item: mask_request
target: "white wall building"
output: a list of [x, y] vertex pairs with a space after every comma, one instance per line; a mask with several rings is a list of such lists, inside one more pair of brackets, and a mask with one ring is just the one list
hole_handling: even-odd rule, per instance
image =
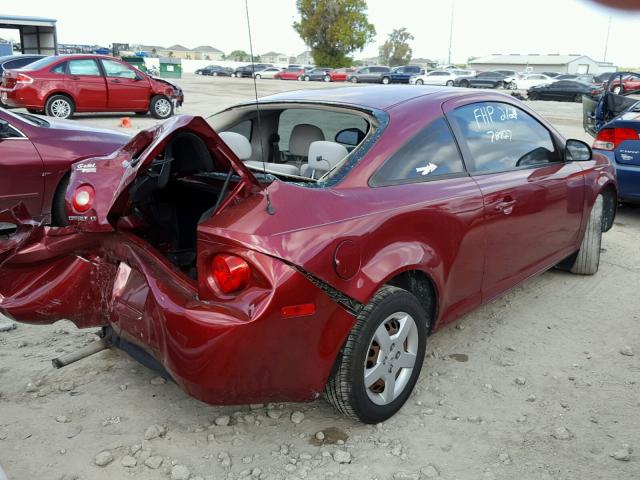
[[540, 72], [549, 71], [558, 72], [564, 74], [597, 74], [615, 70], [615, 66], [611, 63], [607, 62], [598, 62], [585, 55], [572, 54], [568, 55], [550, 54], [546, 55], [530, 54], [526, 55], [514, 54], [505, 55], [499, 54], [489, 56], [475, 59], [468, 63], [470, 67], [480, 71], [503, 70], [513, 70], [519, 72]]

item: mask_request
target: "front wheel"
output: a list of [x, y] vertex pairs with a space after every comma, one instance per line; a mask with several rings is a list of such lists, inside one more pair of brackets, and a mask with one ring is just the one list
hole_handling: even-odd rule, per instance
[[421, 79], [417, 79], [415, 83], [417, 84], [415, 85], [424, 85], [424, 81]]
[[446, 82], [446, 86], [450, 87], [454, 86], [454, 82], [451, 80], [450, 80]]
[[517, 84], [515, 82], [511, 82], [507, 84], [507, 88], [511, 90], [516, 90], [517, 88]]
[[358, 81], [357, 77], [352, 77], [350, 80], [351, 83], [358, 83]]
[[45, 105], [45, 113], [50, 116], [62, 119], [68, 119], [72, 117], [75, 109], [73, 101], [68, 97], [64, 95], [54, 95], [48, 99]]
[[150, 111], [153, 116], [158, 119], [165, 119], [171, 117], [174, 109], [173, 104], [166, 96], [161, 95], [157, 95], [152, 98], [150, 106]]
[[381, 81], [382, 84], [386, 84], [385, 85], [390, 83], [390, 78], [388, 77], [383, 77]]
[[261, 80], [261, 76], [260, 74], [256, 74], [255, 77], [255, 78], [259, 80], [260, 78]]
[[379, 423], [391, 417], [403, 406], [416, 384], [424, 359], [429, 320], [424, 309], [416, 297], [406, 290], [391, 286], [383, 286], [361, 311], [337, 361], [337, 365], [325, 388], [325, 397], [339, 412], [369, 424]]
[[331, 77], [329, 75], [325, 75], [323, 78], [324, 82], [331, 82]]

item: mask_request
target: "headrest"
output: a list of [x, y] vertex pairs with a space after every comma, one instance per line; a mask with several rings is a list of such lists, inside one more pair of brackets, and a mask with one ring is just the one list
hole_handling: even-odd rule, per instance
[[244, 136], [238, 133], [227, 131], [218, 133], [220, 137], [235, 154], [240, 160], [247, 160], [251, 158], [252, 152], [252, 148], [248, 139]]
[[349, 154], [347, 150], [343, 145], [334, 142], [326, 141], [315, 141], [309, 146], [308, 164], [311, 169], [316, 170], [328, 171], [336, 165]]
[[325, 139], [324, 135], [321, 129], [313, 125], [307, 124], [298, 124], [292, 129], [289, 141], [289, 152], [291, 155], [302, 156], [306, 157], [308, 155], [309, 147], [312, 142], [323, 140]]

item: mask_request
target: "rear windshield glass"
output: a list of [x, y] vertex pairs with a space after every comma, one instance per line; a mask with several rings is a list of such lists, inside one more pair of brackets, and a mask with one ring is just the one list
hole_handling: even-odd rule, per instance
[[61, 57], [51, 56], [50, 57], [46, 57], [36, 61], [22, 68], [24, 70], [37, 70], [50, 65], [59, 60]]

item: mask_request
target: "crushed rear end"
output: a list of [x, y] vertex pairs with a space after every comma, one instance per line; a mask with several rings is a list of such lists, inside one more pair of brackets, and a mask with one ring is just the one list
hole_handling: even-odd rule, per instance
[[[122, 345], [132, 345], [160, 363], [185, 391], [203, 401], [215, 404], [311, 400], [320, 395], [343, 341], [354, 322], [353, 315], [293, 261], [281, 257], [268, 235], [247, 235], [240, 230], [245, 217], [255, 224], [273, 219], [265, 209], [265, 184], [258, 181], [202, 118], [179, 116], [136, 136], [131, 142], [109, 156], [85, 160], [75, 164], [66, 198], [71, 225], [60, 229], [33, 223], [20, 208], [0, 214], [0, 221], [17, 224], [16, 232], [0, 242], [0, 312], [24, 323], [50, 323], [65, 317], [80, 327], [106, 326]], [[295, 196], [295, 187], [273, 188], [272, 195]], [[311, 189], [299, 189], [311, 195], [319, 194]]]

